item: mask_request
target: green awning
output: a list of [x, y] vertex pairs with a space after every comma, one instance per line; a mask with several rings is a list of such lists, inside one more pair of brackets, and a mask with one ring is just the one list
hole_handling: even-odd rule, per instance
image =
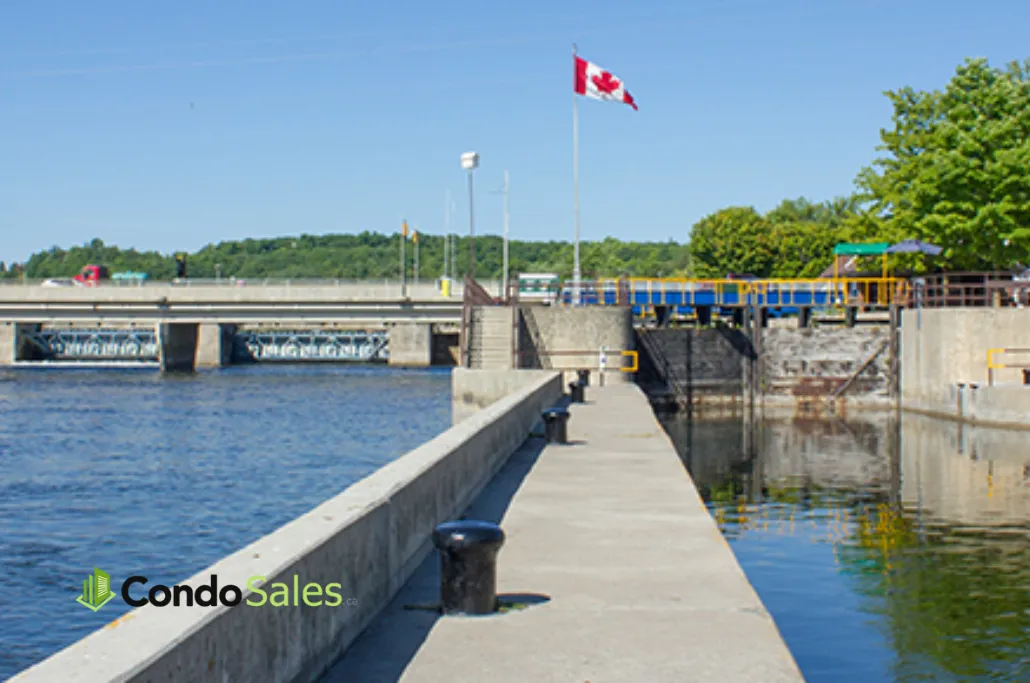
[[835, 246], [833, 253], [838, 256], [878, 256], [884, 254], [891, 245], [890, 243], [882, 242], [880, 243], [841, 243]]

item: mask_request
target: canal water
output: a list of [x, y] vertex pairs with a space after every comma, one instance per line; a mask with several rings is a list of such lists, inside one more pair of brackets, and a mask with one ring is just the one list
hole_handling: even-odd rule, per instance
[[1030, 681], [1030, 433], [977, 429], [922, 417], [882, 415], [846, 420], [707, 420], [678, 417], [663, 420], [710, 510], [809, 682], [950, 681]]
[[444, 431], [451, 425], [450, 374], [447, 369], [399, 370], [378, 366], [302, 365], [258, 365], [183, 376], [164, 376], [149, 370], [0, 370], [0, 644], [0, 681], [58, 651], [131, 609], [118, 597], [95, 613], [76, 603], [84, 579], [97, 567], [109, 573], [116, 592], [126, 577], [141, 573], [151, 583], [176, 584], [309, 510], [390, 461]]

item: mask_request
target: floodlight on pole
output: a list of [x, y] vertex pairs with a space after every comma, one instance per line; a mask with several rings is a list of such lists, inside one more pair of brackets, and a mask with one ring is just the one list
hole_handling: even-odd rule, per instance
[[468, 152], [461, 155], [461, 167], [468, 172], [469, 212], [470, 255], [469, 260], [469, 270], [468, 274], [470, 278], [474, 277], [475, 265], [474, 232], [474, 203], [473, 180], [473, 173], [479, 164], [479, 155], [475, 152]]

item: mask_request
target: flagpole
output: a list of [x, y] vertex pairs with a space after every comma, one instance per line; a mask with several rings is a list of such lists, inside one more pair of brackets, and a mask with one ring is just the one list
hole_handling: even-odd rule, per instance
[[572, 304], [577, 306], [579, 297], [579, 285], [581, 277], [579, 234], [579, 169], [578, 120], [578, 109], [577, 94], [575, 88], [575, 83], [577, 48], [573, 43], [574, 71], [573, 108], [573, 133], [574, 173], [574, 250], [573, 297]]

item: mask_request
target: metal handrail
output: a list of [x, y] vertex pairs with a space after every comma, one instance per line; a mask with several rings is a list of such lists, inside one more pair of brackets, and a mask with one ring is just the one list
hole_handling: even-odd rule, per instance
[[1030, 354], [1030, 348], [992, 348], [987, 351], [988, 386], [993, 386], [994, 382], [994, 371], [998, 369], [1030, 369], [1030, 362], [1011, 364], [995, 362], [995, 356], [1003, 354]]
[[620, 366], [619, 370], [623, 372], [637, 372], [639, 368], [639, 352], [631, 349], [606, 349], [562, 350], [549, 351], [545, 350], [524, 350], [516, 352], [517, 357], [534, 356], [585, 356], [592, 355], [598, 358], [598, 367], [589, 369], [600, 369], [601, 364], [600, 360], [602, 355], [606, 358], [610, 355], [618, 354], [622, 357], [630, 357], [633, 363], [629, 366]]

